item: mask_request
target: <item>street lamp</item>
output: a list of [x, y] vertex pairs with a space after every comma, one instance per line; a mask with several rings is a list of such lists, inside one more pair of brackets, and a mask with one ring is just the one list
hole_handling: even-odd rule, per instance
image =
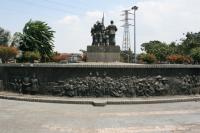
[[138, 62], [137, 61], [136, 52], [136, 11], [139, 9], [137, 8], [139, 7], [135, 6], [131, 8], [133, 9], [131, 10], [134, 10], [134, 55], [135, 53], [134, 59], [134, 63]]

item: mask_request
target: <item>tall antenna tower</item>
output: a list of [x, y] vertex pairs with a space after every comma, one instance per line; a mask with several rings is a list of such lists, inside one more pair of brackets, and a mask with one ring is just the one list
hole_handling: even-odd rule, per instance
[[122, 16], [126, 17], [122, 20], [120, 21], [124, 21], [124, 24], [121, 26], [124, 27], [124, 32], [123, 36], [122, 49], [123, 51], [127, 51], [131, 49], [130, 36], [130, 32], [129, 27], [132, 26], [134, 26], [129, 23], [130, 22], [128, 21], [133, 19], [129, 18], [129, 15], [133, 13], [130, 12], [130, 10], [123, 10], [122, 12], [124, 13], [120, 16]]

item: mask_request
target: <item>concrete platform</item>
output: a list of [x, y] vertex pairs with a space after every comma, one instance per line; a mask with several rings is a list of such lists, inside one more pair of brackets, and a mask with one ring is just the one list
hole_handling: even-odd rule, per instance
[[52, 103], [71, 104], [89, 104], [95, 106], [117, 105], [119, 105], [128, 104], [126, 105], [135, 104], [150, 104], [167, 103], [186, 102], [196, 101], [200, 101], [200, 95], [186, 96], [175, 96], [157, 97], [153, 97], [145, 98], [147, 97], [141, 98], [77, 98], [79, 97], [73, 98], [60, 97], [46, 96], [29, 95], [25, 95], [7, 92], [0, 92], [0, 99], [14, 100], [21, 101], [33, 102]]

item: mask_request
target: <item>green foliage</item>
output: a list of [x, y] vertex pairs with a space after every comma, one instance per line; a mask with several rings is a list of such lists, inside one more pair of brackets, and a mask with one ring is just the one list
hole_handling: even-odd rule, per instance
[[200, 47], [200, 32], [196, 33], [188, 33], [186, 34], [186, 38], [182, 40], [181, 49], [185, 55], [189, 55], [192, 49], [199, 47]]
[[165, 43], [158, 41], [149, 41], [151, 42], [144, 43], [140, 46], [142, 46], [142, 50], [149, 54], [151, 54], [155, 55], [155, 56], [157, 60], [163, 62], [161, 61], [166, 61], [166, 56], [168, 56], [171, 52], [170, 47]]
[[11, 38], [10, 32], [5, 30], [4, 29], [0, 27], [0, 45], [7, 46], [8, 46], [10, 38]]
[[177, 42], [172, 42], [168, 45], [169, 47], [169, 53], [172, 54], [181, 54], [183, 52], [181, 52], [178, 44], [175, 43]]
[[173, 63], [192, 63], [192, 57], [194, 61], [198, 63], [200, 62], [200, 32], [194, 33], [189, 33], [189, 31], [186, 35], [185, 39], [182, 39], [182, 41], [180, 44], [176, 44], [175, 41], [168, 45], [168, 44], [158, 41], [152, 41], [145, 43], [142, 44], [142, 50], [149, 54], [151, 54], [155, 55], [158, 61], [162, 62], [167, 60], [168, 62]]
[[23, 31], [22, 40], [24, 41], [20, 44], [19, 49], [25, 52], [26, 51], [38, 51], [40, 54], [43, 61], [45, 60], [45, 58], [49, 57], [52, 55], [53, 51], [54, 45], [53, 45], [54, 31], [51, 30], [51, 26], [50, 28], [45, 22], [39, 21], [31, 21], [31, 20], [27, 23], [26, 23], [24, 28]]
[[15, 32], [12, 38], [11, 45], [13, 47], [19, 48], [20, 45], [23, 41], [23, 36], [20, 32], [16, 32], [16, 34]]
[[198, 48], [193, 48], [191, 51], [191, 57], [193, 58], [194, 62], [199, 63], [200, 63], [200, 47], [196, 47]]
[[121, 53], [120, 57], [121, 55], [121, 61], [124, 62], [131, 63], [133, 61], [134, 55], [132, 51], [130, 50], [126, 51], [121, 51], [120, 55]]
[[9, 62], [7, 61], [10, 59], [16, 57], [16, 56], [18, 52], [16, 48], [12, 47], [4, 46], [0, 46], [0, 58], [1, 58], [3, 63]]
[[144, 59], [146, 55], [146, 53], [142, 53], [137, 56], [138, 63], [144, 63]]
[[146, 63], [151, 64], [156, 63], [157, 60], [155, 55], [151, 54], [147, 54], [143, 53], [139, 55], [138, 54], [138, 58], [137, 56], [139, 63]]
[[39, 52], [37, 51], [26, 51], [25, 53], [24, 51], [23, 57], [25, 61], [34, 62], [34, 60], [39, 60], [41, 57]]

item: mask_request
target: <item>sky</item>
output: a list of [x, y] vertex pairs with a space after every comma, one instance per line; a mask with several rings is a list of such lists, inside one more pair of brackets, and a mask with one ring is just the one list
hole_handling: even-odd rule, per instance
[[[45, 21], [55, 31], [56, 31], [54, 40], [55, 50], [62, 53], [75, 53], [80, 52], [81, 49], [86, 51], [87, 45], [91, 45], [92, 40], [90, 32], [91, 28], [96, 21], [102, 19], [103, 13], [105, 14], [105, 26], [109, 25], [110, 20], [114, 20], [114, 21], [118, 28], [116, 39], [117, 45], [122, 46], [123, 34], [123, 27], [122, 29], [123, 22], [119, 20], [125, 19], [121, 15], [123, 10], [131, 9], [132, 6], [137, 5], [140, 9], [136, 12], [137, 44], [137, 53], [141, 53], [140, 46], [141, 44], [152, 40], [159, 40], [163, 42], [169, 43], [173, 41], [179, 42], [181, 38], [184, 38], [184, 33], [191, 32], [200, 32], [200, 16], [199, 18], [200, 10], [199, 6], [200, 4], [200, 0], [127, 0], [0, 0], [1, 5], [0, 12], [0, 27], [10, 31], [13, 35], [16, 32], [22, 32], [25, 23], [31, 19]], [[131, 39], [131, 48], [133, 48], [133, 27], [130, 27]], [[129, 18], [134, 18], [131, 14]], [[133, 24], [133, 19], [129, 22]]]

